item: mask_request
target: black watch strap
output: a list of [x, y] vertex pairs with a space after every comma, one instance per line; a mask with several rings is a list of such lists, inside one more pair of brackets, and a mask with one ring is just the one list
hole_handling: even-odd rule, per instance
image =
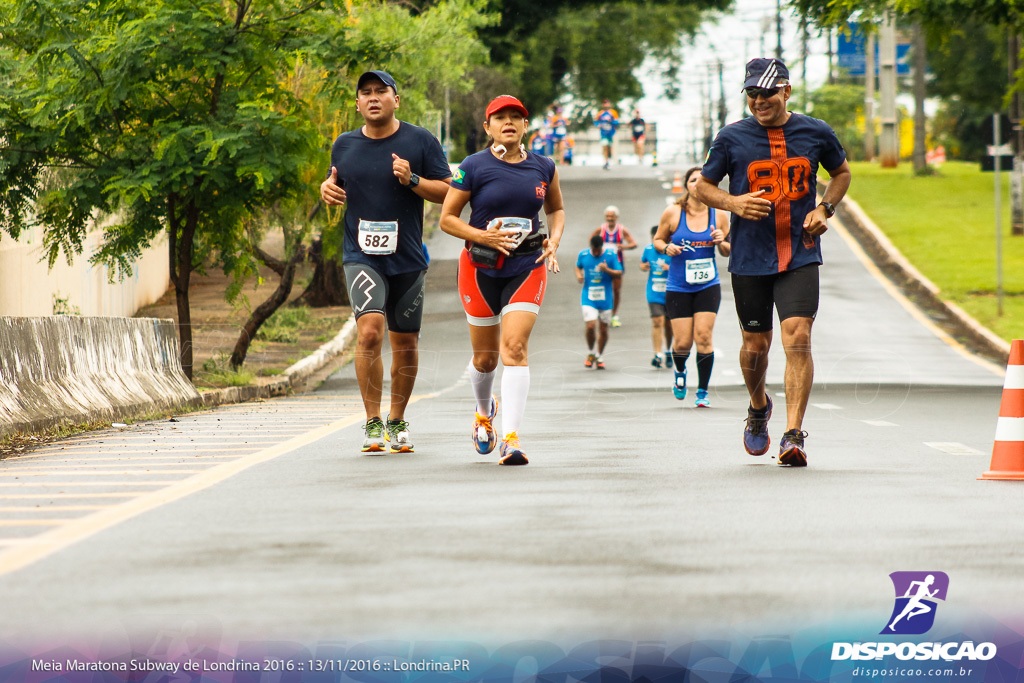
[[826, 216], [829, 218], [833, 217], [836, 211], [834, 204], [822, 201], [819, 205], [824, 207], [826, 212]]
[[415, 173], [411, 173], [410, 178], [409, 187], [417, 187], [420, 181], [420, 177]]

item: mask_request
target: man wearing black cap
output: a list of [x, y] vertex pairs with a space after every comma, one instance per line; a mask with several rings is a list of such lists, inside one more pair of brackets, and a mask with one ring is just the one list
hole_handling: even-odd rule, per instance
[[[811, 328], [817, 312], [819, 295], [818, 267], [822, 263], [820, 237], [827, 229], [827, 222], [850, 187], [851, 175], [846, 155], [833, 130], [825, 122], [786, 110], [791, 91], [788, 69], [780, 59], [758, 58], [748, 62], [743, 87], [752, 116], [722, 128], [710, 149], [695, 191], [696, 198], [710, 206], [731, 211], [731, 251], [729, 270], [743, 338], [740, 362], [750, 399], [743, 444], [750, 455], [763, 455], [770, 446], [767, 424], [772, 412], [772, 402], [764, 389], [772, 334], [773, 306], [778, 312], [786, 358], [785, 383], [788, 425], [780, 443], [779, 464], [799, 467], [807, 464], [802, 423], [813, 381], [813, 362], [811, 354]], [[820, 202], [816, 195], [816, 175], [820, 165], [831, 175]], [[717, 186], [728, 174], [728, 192]]]
[[[423, 202], [443, 203], [452, 175], [438, 140], [426, 130], [395, 118], [400, 99], [394, 79], [385, 71], [367, 71], [358, 78], [356, 105], [365, 122], [362, 127], [339, 136], [332, 146], [330, 175], [320, 186], [321, 199], [330, 206], [347, 205], [344, 220], [343, 266], [357, 326], [356, 375], [367, 416], [362, 452], [385, 452], [390, 441], [390, 452], [413, 452], [414, 448], [404, 414], [418, 371], [418, 339], [422, 315], [427, 262], [422, 246]], [[386, 328], [392, 349], [390, 413], [386, 422], [381, 419], [383, 372], [382, 349]]]

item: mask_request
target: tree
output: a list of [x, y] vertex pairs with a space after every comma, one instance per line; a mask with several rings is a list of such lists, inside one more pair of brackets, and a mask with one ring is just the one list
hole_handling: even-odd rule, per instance
[[277, 83], [278, 55], [325, 47], [323, 3], [288, 0], [225, 0], [203, 4], [182, 0], [110, 0], [101, 4], [79, 0], [16, 0], [0, 14], [0, 43], [15, 63], [9, 63], [0, 87], [0, 138], [4, 143], [0, 174], [0, 222], [15, 239], [27, 224], [39, 224], [51, 266], [62, 251], [68, 259], [77, 254], [94, 215], [114, 217], [105, 230], [103, 246], [90, 260], [112, 265], [119, 274], [129, 273], [140, 250], [166, 231], [177, 308], [183, 370], [191, 378], [192, 356], [189, 291], [190, 276], [212, 252], [232, 259], [241, 247], [243, 220], [260, 208], [299, 191], [299, 170], [317, 146], [316, 130], [303, 115], [303, 105]]

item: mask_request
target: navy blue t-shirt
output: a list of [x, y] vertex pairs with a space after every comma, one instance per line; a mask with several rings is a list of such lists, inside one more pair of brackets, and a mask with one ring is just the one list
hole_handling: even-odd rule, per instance
[[[504, 217], [517, 217], [530, 219], [532, 223], [531, 235], [538, 233], [540, 226], [539, 212], [543, 207], [546, 194], [556, 172], [553, 159], [531, 153], [520, 163], [509, 163], [494, 156], [488, 148], [464, 159], [453, 178], [452, 187], [470, 192], [471, 215], [468, 224], [484, 231], [491, 220]], [[534, 253], [507, 257], [502, 268], [480, 269], [480, 273], [495, 277], [512, 277], [545, 265], [543, 261], [535, 263], [540, 254]]]
[[[408, 161], [412, 172], [426, 179], [447, 179], [452, 174], [439, 142], [428, 130], [405, 122], [400, 122], [399, 130], [387, 138], [373, 139], [366, 136], [360, 128], [343, 134], [334, 141], [331, 154], [331, 165], [337, 169], [337, 179], [347, 192], [343, 263], [368, 265], [386, 276], [423, 270], [428, 266], [422, 247], [424, 201], [410, 186], [402, 185], [393, 172], [393, 153]], [[377, 222], [398, 222], [397, 248], [390, 254], [365, 254], [358, 241], [359, 220]]]
[[813, 238], [803, 230], [804, 218], [816, 207], [816, 176], [820, 165], [828, 171], [838, 169], [846, 159], [846, 154], [833, 130], [824, 121], [793, 112], [782, 127], [765, 128], [752, 117], [730, 124], [720, 131], [709, 151], [700, 174], [716, 185], [729, 175], [729, 193], [734, 196], [765, 189], [761, 197], [773, 201], [773, 211], [761, 220], [744, 219], [731, 214], [729, 272], [745, 275], [768, 275], [815, 263], [821, 264], [820, 236]]

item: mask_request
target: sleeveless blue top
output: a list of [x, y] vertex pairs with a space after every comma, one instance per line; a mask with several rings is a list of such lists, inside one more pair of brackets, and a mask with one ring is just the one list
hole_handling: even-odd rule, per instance
[[716, 227], [716, 210], [709, 207], [709, 222], [703, 231], [695, 232], [686, 227], [686, 210], [682, 209], [679, 224], [671, 236], [670, 242], [682, 248], [682, 253], [672, 257], [668, 274], [667, 291], [674, 292], [694, 293], [720, 283], [719, 275], [715, 256], [715, 245], [710, 234]]

